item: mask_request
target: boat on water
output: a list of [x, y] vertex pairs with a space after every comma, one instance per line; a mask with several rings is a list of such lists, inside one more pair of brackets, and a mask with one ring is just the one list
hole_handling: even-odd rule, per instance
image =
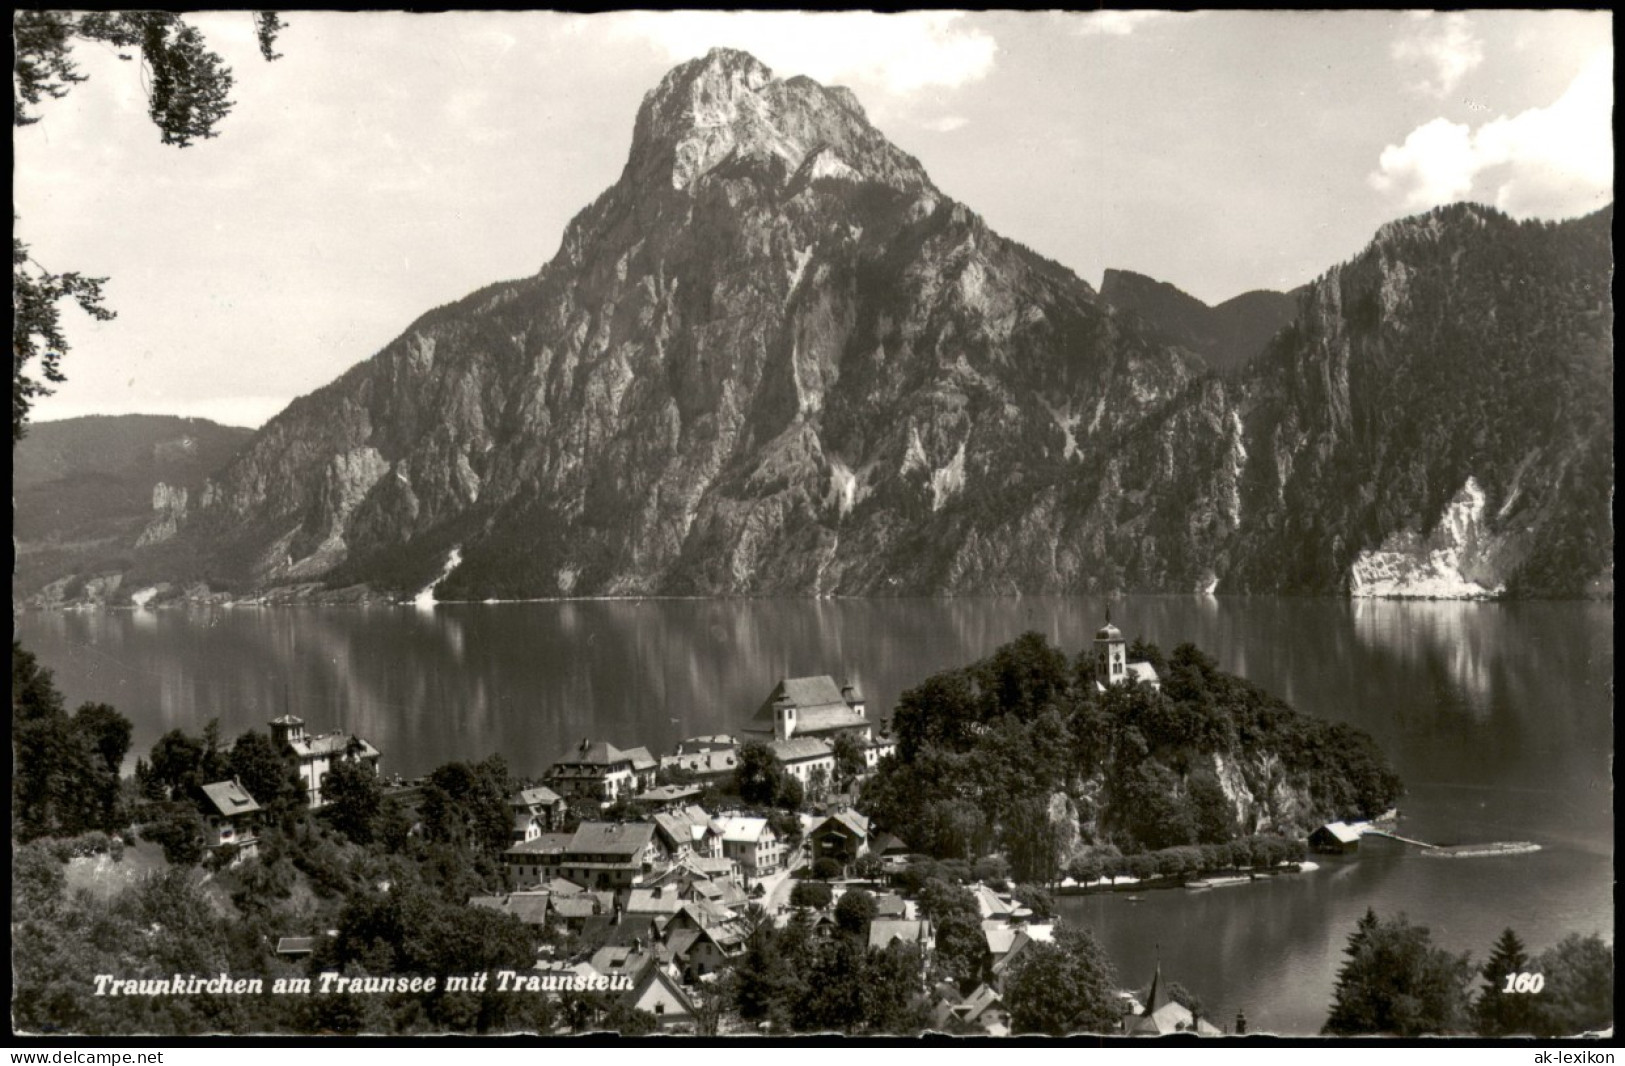
[[1190, 881], [1185, 883], [1184, 887], [1188, 890], [1201, 890], [1208, 889], [1213, 887], [1213, 882], [1201, 879]]
[[1136, 903], [1143, 902], [1144, 897], [1136, 895], [1129, 895], [1125, 897], [1125, 901], [1129, 903]]
[[1184, 887], [1189, 890], [1200, 890], [1249, 883], [1252, 879], [1246, 876], [1230, 876], [1195, 880], [1187, 882]]

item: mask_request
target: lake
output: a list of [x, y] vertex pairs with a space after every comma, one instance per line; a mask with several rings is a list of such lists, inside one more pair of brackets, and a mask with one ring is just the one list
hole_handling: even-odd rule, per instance
[[[1544, 850], [1521, 856], [1437, 860], [1402, 844], [1367, 839], [1357, 857], [1325, 859], [1312, 874], [1205, 892], [1152, 892], [1138, 905], [1113, 896], [1067, 898], [1062, 912], [1096, 930], [1128, 986], [1145, 986], [1160, 958], [1163, 976], [1196, 992], [1213, 1022], [1229, 1026], [1242, 1008], [1253, 1032], [1314, 1033], [1324, 1020], [1346, 939], [1367, 906], [1430, 926], [1436, 943], [1482, 960], [1501, 928], [1513, 926], [1535, 955], [1571, 930], [1613, 938], [1613, 616], [1611, 603], [1470, 603], [1190, 597], [1131, 597], [1111, 601], [1113, 619], [1126, 632], [1171, 648], [1188, 640], [1310, 715], [1348, 722], [1372, 733], [1406, 783], [1404, 835], [1440, 844], [1529, 839]], [[384, 773], [415, 777], [447, 761], [502, 753], [516, 774], [537, 775], [583, 736], [664, 752], [682, 737], [737, 730], [781, 677], [825, 673], [860, 684], [874, 718], [886, 717], [902, 692], [935, 671], [973, 661], [1026, 630], [1038, 630], [1072, 654], [1089, 642], [1107, 607], [1104, 598], [1033, 597], [869, 600], [632, 600], [392, 607], [182, 608], [148, 611], [22, 613], [17, 636], [51, 668], [71, 707], [90, 699], [114, 704], [135, 722], [132, 760], [171, 727], [192, 730], [217, 717], [227, 739], [285, 712], [299, 714], [313, 731], [343, 728], [363, 735], [382, 751]]]

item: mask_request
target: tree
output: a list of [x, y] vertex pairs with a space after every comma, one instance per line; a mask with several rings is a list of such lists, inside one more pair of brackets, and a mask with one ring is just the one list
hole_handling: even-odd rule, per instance
[[866, 767], [866, 761], [863, 748], [854, 735], [848, 731], [836, 735], [833, 743], [834, 779], [837, 787], [843, 791], [851, 786], [852, 782], [862, 775]]
[[799, 883], [792, 889], [790, 901], [793, 906], [821, 910], [829, 905], [833, 894], [829, 885], [820, 881], [804, 881]]
[[432, 772], [425, 787], [421, 810], [425, 837], [497, 856], [510, 845], [511, 813], [507, 800], [514, 788], [506, 762], [500, 755], [493, 755], [477, 764], [455, 762], [443, 765]]
[[713, 1037], [719, 1034], [722, 1019], [734, 1005], [738, 977], [732, 969], [717, 972], [711, 979], [699, 981], [688, 990], [696, 1025], [696, 1036]]
[[65, 896], [66, 880], [62, 862], [49, 852], [46, 844], [37, 842], [20, 847], [13, 853], [12, 902], [13, 921], [20, 921], [26, 915], [49, 909]]
[[1143, 661], [1150, 663], [1157, 671], [1160, 677], [1168, 672], [1167, 663], [1159, 646], [1153, 642], [1148, 641], [1138, 635], [1129, 645], [1126, 655], [1128, 662]]
[[1533, 1002], [1531, 1030], [1538, 1036], [1573, 1036], [1610, 1027], [1614, 1021], [1614, 950], [1596, 934], [1585, 936], [1570, 934], [1535, 960], [1529, 968], [1545, 977], [1541, 993], [1528, 996]]
[[1333, 1035], [1380, 1034], [1414, 1036], [1462, 1031], [1468, 1018], [1467, 987], [1473, 972], [1467, 955], [1456, 956], [1433, 946], [1428, 928], [1413, 925], [1402, 915], [1381, 921], [1370, 909], [1358, 924], [1344, 952], [1349, 957], [1339, 972], [1332, 1007], [1322, 1032]]
[[1236, 836], [1236, 813], [1216, 775], [1205, 768], [1192, 774], [1187, 784], [1187, 799], [1195, 824], [1197, 838], [1200, 843], [1224, 843]]
[[382, 806], [382, 788], [375, 772], [369, 767], [357, 761], [339, 760], [328, 770], [322, 785], [323, 795], [327, 802], [323, 813], [327, 820], [353, 842], [364, 845], [372, 842]]
[[[514, 916], [446, 901], [413, 885], [402, 885], [385, 892], [354, 895], [340, 916], [333, 958], [343, 968], [359, 966], [368, 973], [471, 974], [500, 969], [523, 969], [535, 964], [535, 934]], [[442, 980], [440, 987], [420, 1000], [427, 1022], [439, 1029], [484, 1032], [502, 1029], [513, 1023], [526, 998], [498, 991], [494, 981], [482, 992], [450, 991]]]
[[237, 738], [227, 758], [228, 771], [262, 808], [276, 813], [303, 804], [304, 791], [299, 783], [296, 770], [265, 732], [250, 729]]
[[1492, 949], [1489, 957], [1479, 971], [1485, 982], [1473, 1006], [1473, 1015], [1477, 1032], [1486, 1036], [1519, 1035], [1531, 1032], [1531, 995], [1508, 987], [1510, 979], [1529, 970], [1529, 958], [1522, 942], [1511, 928], [1506, 928]]
[[1193, 1017], [1203, 1017], [1204, 1006], [1199, 996], [1178, 982], [1171, 982], [1167, 991], [1167, 996], [1170, 1001], [1178, 1003], [1191, 1011]]
[[1054, 902], [1049, 892], [1041, 886], [1023, 883], [1016, 885], [1013, 891], [1014, 897], [1032, 911], [1033, 920], [1041, 922], [1054, 918], [1056, 912]]
[[1040, 794], [1022, 798], [1012, 805], [1003, 834], [1008, 852], [1012, 875], [1020, 882], [1049, 882], [1057, 879], [1060, 847], [1059, 832], [1050, 817], [1048, 798]]
[[129, 748], [131, 723], [107, 704], [84, 703], [71, 717], [65, 713], [51, 671], [40, 666], [36, 658], [14, 641], [12, 670], [14, 771], [12, 784], [14, 832], [22, 841], [43, 835], [71, 836], [93, 830], [111, 831], [123, 824], [119, 808], [121, 764]]
[[779, 766], [775, 784], [774, 804], [787, 811], [793, 811], [802, 807], [805, 801], [805, 790], [800, 780], [783, 768]]
[[145, 839], [159, 844], [163, 851], [167, 862], [173, 866], [194, 866], [202, 860], [204, 852], [203, 834], [204, 826], [196, 811], [188, 806], [177, 805], [176, 809], [159, 820], [144, 827], [142, 834]]
[[[28, 416], [36, 399], [52, 394], [51, 385], [66, 381], [60, 364], [69, 347], [61, 328], [59, 302], [71, 298], [88, 317], [106, 322], [116, 316], [103, 305], [102, 286], [107, 278], [89, 278], [77, 272], [51, 273], [32, 260], [28, 245], [13, 236], [14, 339], [13, 445], [25, 435]], [[37, 362], [38, 371], [29, 369]]]
[[660, 1019], [651, 1012], [633, 1008], [623, 999], [617, 998], [611, 1004], [600, 1020], [599, 1028], [617, 1033], [624, 1037], [646, 1035], [658, 1031], [660, 1027]]
[[767, 745], [760, 742], [750, 742], [741, 747], [735, 772], [735, 790], [745, 803], [758, 806], [773, 806], [778, 793], [778, 785], [781, 768], [777, 757]]
[[1121, 1020], [1117, 1005], [1115, 968], [1089, 930], [1062, 924], [1058, 929], [1054, 943], [1031, 943], [1016, 962], [1006, 982], [1005, 999], [1010, 1008], [1012, 1029], [1018, 1033], [1046, 1033], [1057, 1036], [1078, 1032], [1106, 1033], [1115, 1030]]
[[1091, 851], [1073, 857], [1066, 866], [1066, 874], [1080, 884], [1089, 884], [1100, 880], [1104, 875], [1104, 866], [1099, 855]]
[[132, 723], [109, 704], [87, 702], [79, 707], [73, 717], [74, 729], [83, 736], [100, 758], [101, 765], [109, 774], [118, 775], [129, 749], [133, 730]]
[[968, 915], [962, 912], [952, 912], [944, 918], [934, 922], [936, 961], [948, 978], [956, 984], [962, 993], [970, 993], [984, 978], [985, 965], [990, 958], [986, 937], [978, 915]]
[[735, 967], [736, 981], [736, 1001], [741, 1017], [749, 1021], [761, 1021], [770, 1017], [796, 978], [780, 949], [779, 937], [771, 925], [765, 923], [756, 927], [747, 938], [745, 952]]
[[804, 987], [789, 1003], [791, 1022], [797, 1031], [851, 1030], [861, 1026], [863, 989], [868, 952], [866, 943], [854, 936], [839, 936], [818, 943], [811, 951], [811, 965], [807, 967]]
[[867, 953], [860, 991], [860, 1017], [864, 1029], [870, 1033], [911, 1035], [921, 1032], [929, 1022], [928, 1011], [921, 995], [923, 970], [921, 948], [917, 945], [893, 941], [884, 951]]
[[851, 889], [844, 893], [836, 906], [834, 914], [837, 925], [844, 932], [854, 937], [867, 939], [870, 924], [878, 913], [878, 907], [872, 894], [862, 889]]
[[1002, 888], [1003, 884], [1008, 881], [1011, 871], [1009, 862], [1002, 855], [988, 855], [977, 859], [973, 866], [973, 875], [975, 879], [996, 888]]
[[981, 920], [981, 912], [975, 897], [968, 888], [934, 877], [925, 880], [918, 891], [920, 912], [935, 924], [941, 924], [956, 914], [968, 917], [979, 925]]
[[[148, 112], [164, 144], [185, 148], [198, 140], [216, 137], [218, 124], [231, 110], [232, 73], [218, 55], [206, 49], [201, 33], [176, 13], [152, 11], [73, 13], [61, 11], [22, 10], [14, 17], [14, 127], [40, 121], [34, 110], [47, 98], [60, 99], [85, 78], [70, 57], [75, 41], [94, 42], [117, 49], [124, 60], [140, 53], [142, 84], [148, 96]], [[22, 438], [33, 403], [65, 379], [60, 364], [69, 347], [61, 331], [58, 303], [70, 298], [91, 318], [110, 320], [115, 314], [103, 306], [101, 287], [106, 279], [49, 271], [31, 259], [28, 246], [14, 236], [14, 368], [13, 423], [14, 443]], [[268, 61], [277, 58], [273, 45], [283, 25], [276, 13], [260, 12], [253, 14], [262, 54]]]
[[179, 729], [173, 729], [161, 736], [150, 751], [147, 763], [147, 785], [160, 794], [158, 798], [191, 798], [202, 785], [219, 781], [229, 777], [228, 755], [220, 748], [218, 719], [212, 719], [205, 727], [201, 737], [194, 737]]

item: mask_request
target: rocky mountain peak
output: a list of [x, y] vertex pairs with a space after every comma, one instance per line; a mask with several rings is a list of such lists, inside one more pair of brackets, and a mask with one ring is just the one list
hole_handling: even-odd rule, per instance
[[690, 190], [725, 161], [760, 164], [784, 180], [797, 172], [814, 152], [820, 157], [819, 176], [879, 181], [902, 188], [930, 188], [929, 180], [917, 162], [894, 147], [871, 126], [852, 92], [843, 88], [827, 88], [803, 75], [780, 81], [769, 68], [748, 53], [718, 47], [705, 56], [677, 66], [644, 99], [636, 123], [628, 169], [644, 178], [667, 178], [674, 189]]
[[1512, 224], [1510, 217], [1495, 209], [1477, 203], [1459, 202], [1438, 207], [1429, 211], [1391, 221], [1381, 226], [1373, 239], [1373, 246], [1379, 250], [1396, 248], [1407, 242], [1431, 243], [1454, 236], [1463, 235], [1490, 225], [1503, 226]]

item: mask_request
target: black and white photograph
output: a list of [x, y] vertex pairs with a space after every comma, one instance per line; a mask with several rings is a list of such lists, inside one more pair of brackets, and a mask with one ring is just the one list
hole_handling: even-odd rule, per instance
[[206, 12], [14, 11], [11, 1033], [31, 1044], [272, 1036], [341, 1049], [350, 1037], [711, 1042], [1069, 1038], [1093, 1048], [1221, 1047], [1279, 1037], [1377, 1044], [1613, 1040], [1615, 988], [1613, 18], [1611, 11]]

